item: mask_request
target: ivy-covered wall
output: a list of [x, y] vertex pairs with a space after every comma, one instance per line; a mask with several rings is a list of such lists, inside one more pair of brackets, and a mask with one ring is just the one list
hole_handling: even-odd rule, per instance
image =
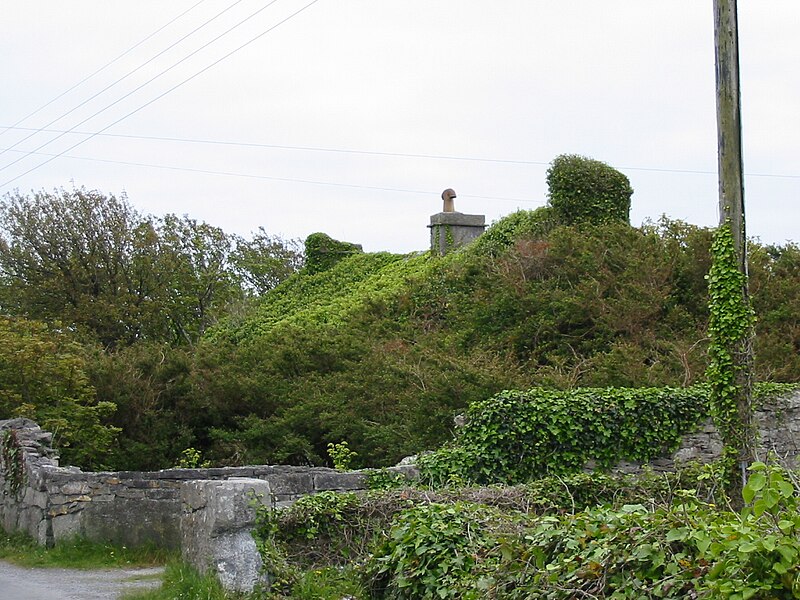
[[[432, 484], [519, 484], [550, 475], [562, 476], [588, 469], [632, 471], [647, 463], [661, 470], [672, 470], [677, 462], [696, 460], [709, 463], [723, 455], [723, 440], [709, 418], [709, 385], [683, 388], [578, 388], [567, 391], [542, 388], [520, 391], [506, 391], [484, 401], [471, 404], [466, 416], [465, 424], [452, 442], [418, 460], [422, 478]], [[758, 407], [755, 420], [759, 424], [760, 460], [772, 451], [789, 466], [795, 466], [800, 445], [800, 393], [794, 385], [763, 384], [756, 387]]]

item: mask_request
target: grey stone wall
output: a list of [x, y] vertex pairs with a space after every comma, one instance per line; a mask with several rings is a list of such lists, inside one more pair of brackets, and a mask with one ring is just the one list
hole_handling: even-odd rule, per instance
[[[764, 402], [755, 412], [755, 420], [759, 429], [759, 444], [757, 455], [758, 460], [765, 460], [772, 456], [781, 464], [789, 468], [800, 468], [800, 391], [788, 395], [775, 397]], [[678, 449], [671, 456], [654, 459], [648, 465], [657, 471], [673, 471], [679, 464], [695, 461], [708, 463], [720, 457], [723, 447], [722, 439], [711, 421], [707, 420], [692, 433], [684, 436]], [[625, 473], [632, 473], [640, 471], [643, 465], [639, 463], [622, 462], [613, 470]]]
[[[367, 475], [362, 472], [343, 473], [331, 469], [282, 466], [252, 466], [231, 468], [171, 469], [154, 472], [85, 472], [73, 467], [59, 467], [56, 454], [51, 447], [52, 435], [28, 419], [0, 421], [1, 442], [11, 430], [19, 448], [17, 453], [19, 481], [12, 481], [13, 468], [5, 463], [6, 451], [0, 453], [0, 481], [0, 523], [6, 531], [25, 531], [42, 544], [52, 545], [59, 540], [78, 535], [94, 540], [130, 545], [153, 543], [163, 547], [176, 548], [180, 545], [181, 487], [187, 481], [210, 480], [219, 481], [245, 477], [269, 482], [272, 502], [278, 507], [284, 506], [304, 495], [326, 490], [346, 491], [365, 489]], [[760, 454], [763, 459], [772, 451], [786, 466], [797, 467], [800, 448], [800, 392], [771, 400], [757, 411], [756, 419], [760, 427]], [[672, 456], [652, 461], [651, 466], [658, 470], [674, 469], [675, 463], [693, 460], [710, 461], [719, 456], [723, 444], [710, 421], [685, 437], [680, 447]], [[642, 465], [625, 463], [618, 466], [620, 471], [635, 471]]]
[[37, 424], [27, 419], [0, 421], [0, 433], [11, 429], [18, 441], [22, 475], [21, 482], [12, 482], [12, 470], [5, 464], [0, 465], [0, 488], [2, 495], [0, 506], [0, 523], [6, 531], [25, 531], [42, 545], [52, 545], [61, 540], [78, 535], [94, 541], [131, 545], [150, 543], [167, 548], [180, 548], [181, 488], [187, 481], [206, 480], [224, 481], [234, 478], [258, 479], [269, 483], [273, 505], [279, 507], [287, 505], [301, 496], [327, 490], [342, 491], [366, 489], [368, 475], [363, 472], [341, 472], [321, 467], [260, 466], [196, 469], [170, 469], [154, 472], [86, 472], [74, 467], [60, 467], [55, 453], [50, 446], [52, 435], [41, 430]]

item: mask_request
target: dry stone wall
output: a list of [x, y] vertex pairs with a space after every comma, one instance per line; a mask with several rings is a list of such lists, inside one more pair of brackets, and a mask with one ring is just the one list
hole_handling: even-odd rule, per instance
[[[327, 490], [342, 491], [359, 490], [367, 488], [366, 474], [362, 472], [339, 472], [332, 469], [283, 466], [257, 466], [197, 469], [170, 469], [154, 472], [85, 472], [73, 467], [61, 467], [51, 445], [53, 436], [28, 419], [0, 420], [0, 524], [7, 531], [25, 531], [42, 544], [51, 545], [63, 539], [78, 535], [97, 541], [107, 541], [127, 545], [151, 543], [168, 548], [178, 548], [181, 544], [182, 487], [189, 481], [221, 481], [244, 478], [268, 482], [272, 506], [284, 506], [305, 495]], [[775, 398], [757, 412], [756, 418], [760, 428], [762, 458], [772, 451], [786, 465], [796, 467], [800, 441], [800, 391], [787, 396]], [[712, 424], [706, 423], [684, 438], [682, 445], [672, 456], [653, 461], [652, 467], [662, 470], [674, 469], [676, 463], [692, 460], [710, 461], [719, 456], [723, 444]], [[622, 464], [620, 470], [635, 471], [642, 465]], [[414, 466], [396, 468], [413, 477]]]
[[[759, 426], [759, 443], [757, 451], [757, 459], [764, 461], [771, 457], [788, 468], [800, 468], [800, 391], [766, 400], [755, 412], [754, 420]], [[718, 458], [722, 454], [723, 442], [711, 420], [707, 420], [692, 433], [684, 436], [678, 449], [671, 456], [654, 459], [648, 465], [657, 471], [673, 471], [680, 463], [697, 462], [708, 463]], [[614, 469], [619, 472], [630, 473], [641, 471], [643, 464], [622, 462]]]
[[79, 535], [91, 540], [129, 545], [150, 543], [167, 548], [180, 548], [181, 488], [186, 482], [201, 480], [228, 480], [234, 478], [250, 478], [269, 482], [272, 503], [278, 507], [287, 505], [301, 496], [327, 490], [346, 491], [365, 489], [367, 474], [360, 472], [341, 472], [321, 467], [259, 466], [195, 469], [170, 469], [154, 472], [84, 472], [77, 468], [59, 466], [56, 454], [50, 446], [52, 435], [41, 430], [37, 424], [27, 419], [0, 421], [3, 463], [0, 467], [0, 487], [2, 494], [0, 505], [0, 523], [6, 531], [25, 531], [43, 545], [52, 545], [63, 539]]

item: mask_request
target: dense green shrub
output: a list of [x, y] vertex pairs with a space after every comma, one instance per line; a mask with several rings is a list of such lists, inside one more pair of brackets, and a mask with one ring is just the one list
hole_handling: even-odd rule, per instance
[[[119, 467], [171, 466], [185, 447], [195, 447], [217, 464], [259, 463], [328, 464], [327, 444], [345, 441], [358, 454], [353, 466], [387, 466], [410, 454], [437, 447], [451, 437], [452, 416], [504, 389], [595, 387], [684, 386], [701, 382], [707, 361], [707, 273], [711, 235], [707, 230], [667, 219], [640, 229], [620, 223], [552, 228], [546, 235], [523, 234], [540, 212], [518, 213], [495, 224], [494, 251], [476, 244], [434, 261], [427, 253], [407, 255], [361, 253], [348, 256], [325, 272], [297, 274], [264, 295], [253, 309], [219, 324], [190, 353], [155, 344], [109, 357], [102, 380], [91, 380], [100, 394], [120, 406], [114, 424], [127, 428], [120, 440]], [[795, 302], [800, 280], [796, 248], [755, 251], [752, 269], [754, 303], [769, 321], [759, 323], [758, 378], [800, 380], [800, 364], [793, 346], [800, 343], [800, 302]]]
[[498, 533], [503, 519], [497, 510], [471, 503], [457, 502], [450, 504], [434, 503], [415, 507], [399, 513], [393, 521], [386, 539], [372, 553], [367, 571], [373, 595], [378, 598], [417, 600], [454, 598], [478, 600], [487, 588], [471, 576], [480, 560], [485, 559], [492, 546], [489, 530]]
[[308, 274], [312, 274], [327, 270], [347, 256], [357, 253], [361, 253], [362, 249], [360, 245], [336, 240], [323, 233], [313, 233], [308, 236], [305, 241], [305, 270]]
[[602, 223], [612, 221], [628, 222], [633, 190], [627, 177], [612, 167], [602, 162], [581, 156], [565, 154], [555, 158], [547, 171], [547, 182], [549, 190], [549, 204], [557, 220], [565, 225], [583, 222]]
[[533, 238], [542, 238], [557, 225], [553, 210], [549, 207], [541, 207], [534, 210], [519, 210], [504, 217], [490, 226], [469, 248], [469, 253], [498, 255], [508, 251], [518, 240]]

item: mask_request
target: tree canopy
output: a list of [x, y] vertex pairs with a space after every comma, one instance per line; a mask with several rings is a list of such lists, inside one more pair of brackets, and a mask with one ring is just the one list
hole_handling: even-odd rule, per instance
[[107, 347], [127, 346], [141, 339], [194, 344], [210, 324], [217, 320], [231, 303], [241, 302], [248, 294], [266, 292], [298, 268], [303, 258], [297, 247], [262, 232], [249, 241], [185, 216], [167, 215], [162, 218], [140, 215], [123, 196], [118, 197], [80, 188], [71, 190], [8, 195], [0, 203], [0, 308], [3, 312], [48, 321], [58, 320], [89, 334]]

